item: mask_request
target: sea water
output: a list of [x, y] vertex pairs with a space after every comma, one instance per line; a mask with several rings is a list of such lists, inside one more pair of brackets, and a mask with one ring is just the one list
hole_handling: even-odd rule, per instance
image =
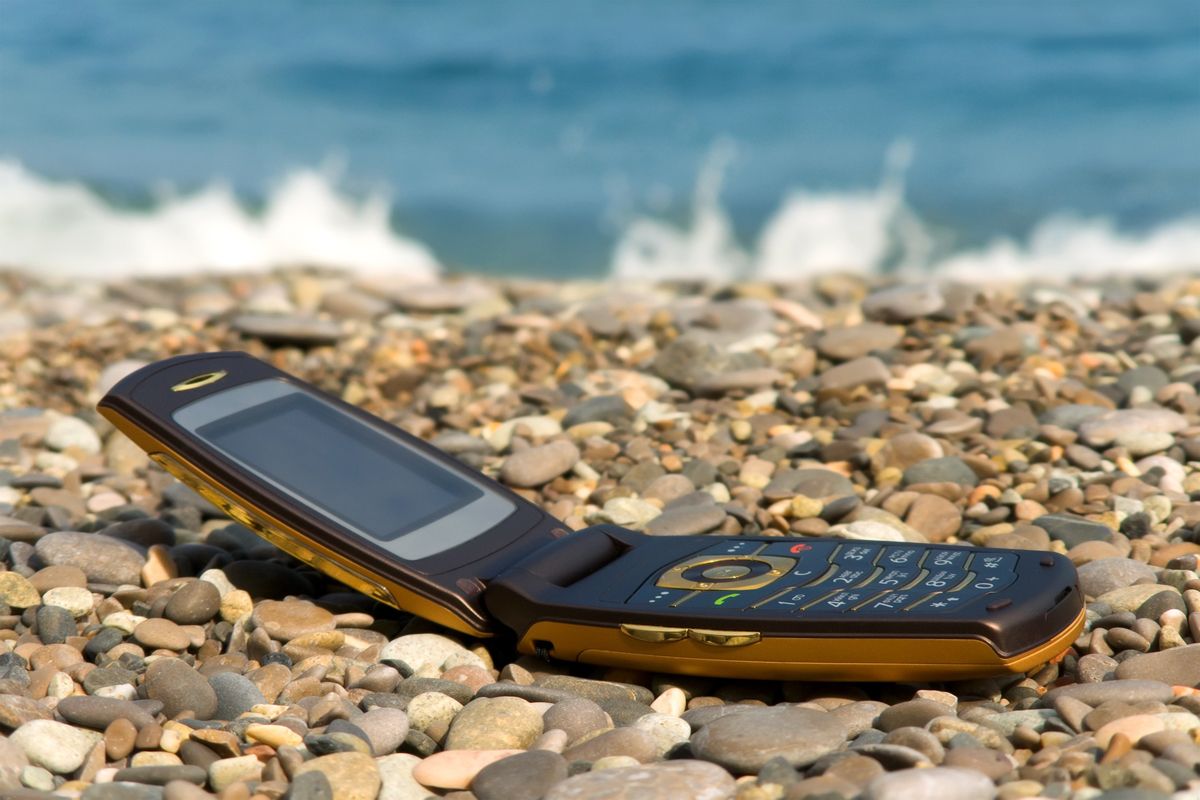
[[902, 2], [468, 2], [446, 3], [254, 1], [76, 3], [0, 0], [0, 265], [66, 274], [167, 274], [200, 269], [254, 269], [301, 262], [423, 277], [454, 270], [563, 277], [588, 276], [794, 279], [825, 270], [893, 271], [990, 278], [1200, 268], [1200, 8], [1192, 0], [969, 3], [927, 0]]

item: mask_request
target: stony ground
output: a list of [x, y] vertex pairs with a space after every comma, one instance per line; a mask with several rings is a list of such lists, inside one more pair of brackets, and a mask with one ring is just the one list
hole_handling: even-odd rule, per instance
[[[957, 798], [1200, 796], [1200, 505], [1200, 280], [987, 289], [946, 286], [887, 287], [841, 276], [793, 286], [639, 288], [462, 281], [419, 287], [297, 271], [273, 276], [51, 286], [13, 274], [0, 279], [0, 795], [111, 798], [316, 798], [601, 799]], [[206, 349], [245, 349], [400, 424], [513, 486], [576, 528], [608, 520], [655, 534], [811, 535], [978, 544], [1063, 551], [1077, 564], [1088, 600], [1087, 629], [1061, 659], [1024, 676], [925, 686], [746, 682], [694, 679], [546, 663], [453, 635], [370, 602], [282, 555], [157, 469], [92, 410], [101, 392], [141, 362]]]

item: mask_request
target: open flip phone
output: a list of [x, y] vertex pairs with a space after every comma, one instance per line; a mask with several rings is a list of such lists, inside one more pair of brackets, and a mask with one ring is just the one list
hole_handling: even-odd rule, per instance
[[1073, 565], [1058, 554], [958, 546], [790, 537], [649, 536], [610, 525], [570, 532], [543, 510], [424, 442], [243, 352], [179, 356], [147, 366], [122, 379], [99, 403], [100, 412], [148, 453], [156, 463], [263, 538], [328, 575], [386, 604], [478, 637], [511, 632], [520, 651], [566, 660], [665, 672], [758, 679], [905, 680], [951, 679], [1030, 670], [1063, 652], [1083, 626], [1083, 603]]

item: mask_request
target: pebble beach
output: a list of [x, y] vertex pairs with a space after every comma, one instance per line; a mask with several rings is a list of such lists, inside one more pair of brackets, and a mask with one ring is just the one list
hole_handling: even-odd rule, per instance
[[[453, 277], [420, 284], [327, 271], [287, 270], [267, 274], [52, 283], [21, 273], [0, 273], [0, 796], [135, 800], [425, 800], [835, 800], [1200, 797], [1200, 277], [1185, 276], [983, 286], [833, 275], [791, 283], [625, 285]], [[1076, 564], [1087, 603], [1085, 630], [1060, 658], [1027, 674], [931, 684], [738, 681], [677, 676], [544, 661], [491, 641], [472, 640], [358, 595], [258, 538], [158, 467], [94, 411], [100, 395], [135, 368], [164, 357], [212, 350], [244, 350], [399, 425], [517, 491], [575, 529], [608, 522], [656, 535], [754, 535], [966, 544], [1061, 552]]]

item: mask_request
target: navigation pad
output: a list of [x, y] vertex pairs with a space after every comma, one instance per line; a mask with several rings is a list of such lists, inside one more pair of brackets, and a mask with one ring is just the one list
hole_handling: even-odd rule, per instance
[[740, 540], [725, 540], [708, 550], [678, 562], [641, 587], [627, 602], [648, 609], [760, 609], [777, 614], [842, 613], [892, 614], [919, 608], [925, 613], [946, 613], [1004, 589], [1016, 581], [1017, 553], [880, 542], [811, 539], [801, 540]]

